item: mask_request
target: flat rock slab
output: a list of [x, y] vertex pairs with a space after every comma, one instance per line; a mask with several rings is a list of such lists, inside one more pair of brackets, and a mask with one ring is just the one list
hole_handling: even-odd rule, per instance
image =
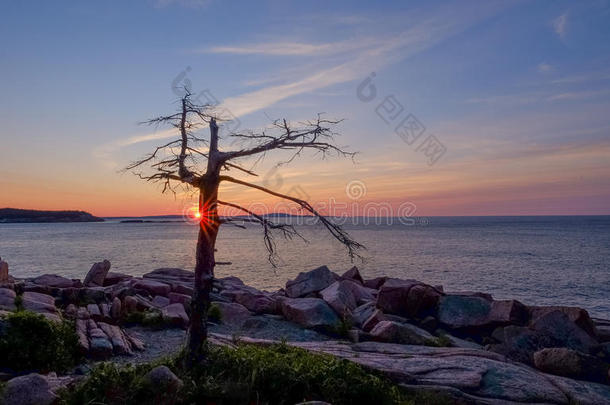
[[[288, 342], [289, 345], [348, 359], [365, 367], [383, 372], [396, 382], [417, 389], [444, 392], [457, 398], [480, 404], [538, 403], [539, 404], [610, 404], [610, 386], [574, 380], [542, 373], [522, 364], [511, 362], [500, 354], [475, 349], [453, 348], [444, 348], [371, 342], [352, 344], [336, 341], [324, 342]], [[231, 336], [212, 334], [211, 340], [218, 344], [233, 345]], [[242, 338], [243, 343], [266, 345], [280, 342], [269, 340]]]

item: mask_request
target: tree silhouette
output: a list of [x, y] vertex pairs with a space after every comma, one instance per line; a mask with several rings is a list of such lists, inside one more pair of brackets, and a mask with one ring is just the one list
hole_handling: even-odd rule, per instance
[[[248, 130], [230, 133], [227, 137], [249, 144], [241, 149], [224, 151], [219, 146], [219, 128], [217, 122], [222, 120], [215, 113], [214, 106], [206, 104], [201, 105], [193, 102], [191, 92], [185, 88], [185, 94], [180, 100], [180, 108], [173, 114], [159, 117], [143, 122], [149, 125], [168, 125], [177, 129], [179, 137], [155, 148], [153, 152], [126, 167], [144, 180], [163, 184], [163, 192], [174, 191], [179, 184], [199, 191], [199, 230], [196, 251], [195, 278], [186, 348], [185, 365], [190, 368], [203, 354], [202, 347], [207, 338], [207, 328], [206, 324], [215, 265], [215, 244], [220, 226], [224, 224], [235, 224], [237, 220], [244, 221], [244, 217], [219, 217], [218, 206], [225, 206], [243, 212], [248, 222], [256, 222], [262, 226], [264, 240], [270, 261], [274, 266], [277, 253], [274, 238], [275, 232], [286, 238], [302, 237], [296, 228], [291, 225], [273, 221], [268, 217], [253, 212], [247, 208], [218, 198], [219, 186], [223, 181], [258, 190], [278, 198], [291, 201], [322, 224], [331, 235], [344, 245], [351, 259], [357, 256], [362, 245], [352, 239], [341, 227], [322, 215], [307, 201], [225, 174], [232, 170], [243, 175], [258, 176], [252, 171], [235, 162], [276, 150], [291, 150], [290, 159], [278, 163], [278, 165], [291, 162], [304, 151], [312, 150], [324, 156], [330, 153], [345, 157], [353, 157], [354, 153], [345, 151], [334, 144], [333, 139], [336, 134], [332, 129], [341, 121], [326, 120], [319, 114], [316, 119], [294, 127], [285, 120], [275, 120], [269, 128], [258, 132]], [[209, 128], [209, 136], [198, 135], [206, 124]], [[138, 171], [146, 167], [146, 172]]]

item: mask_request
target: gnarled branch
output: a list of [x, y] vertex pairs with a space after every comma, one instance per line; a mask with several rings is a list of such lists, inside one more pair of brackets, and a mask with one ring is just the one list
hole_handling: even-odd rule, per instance
[[[292, 225], [276, 223], [271, 221], [260, 215], [255, 213], [248, 209], [239, 205], [232, 203], [218, 200], [217, 204], [235, 208], [249, 215], [249, 217], [239, 219], [245, 222], [251, 222], [258, 223], [262, 226], [264, 234], [264, 240], [265, 246], [268, 252], [268, 259], [272, 266], [276, 268], [277, 252], [276, 244], [273, 236], [273, 231], [276, 230], [280, 232], [285, 239], [292, 240], [295, 236], [305, 241], [307, 241]], [[221, 222], [231, 223], [236, 221], [236, 218], [223, 218]]]
[[219, 177], [221, 181], [226, 181], [256, 189], [277, 197], [291, 201], [297, 204], [303, 209], [315, 216], [325, 227], [330, 232], [332, 236], [345, 246], [352, 261], [356, 257], [361, 258], [361, 255], [357, 251], [364, 248], [364, 246], [352, 239], [342, 227], [334, 223], [324, 216], [317, 212], [310, 203], [304, 200], [284, 194], [276, 192], [265, 187], [234, 178], [230, 176], [223, 175]]

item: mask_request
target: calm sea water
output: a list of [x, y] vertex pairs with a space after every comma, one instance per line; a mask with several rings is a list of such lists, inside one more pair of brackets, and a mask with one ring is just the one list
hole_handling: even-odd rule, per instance
[[[345, 224], [346, 230], [367, 248], [365, 261], [356, 263], [366, 277], [385, 275], [404, 278], [414, 278], [434, 285], [442, 284], [446, 291], [471, 290], [490, 292], [495, 298], [516, 298], [527, 304], [549, 305], [554, 304], [582, 306], [596, 316], [610, 318], [610, 216], [575, 216], [571, 217], [430, 217], [427, 222], [417, 221], [415, 225], [385, 224]], [[11, 274], [20, 277], [51, 273], [76, 278], [83, 278], [93, 262], [108, 258], [112, 263], [112, 270], [136, 275], [140, 275], [159, 267], [193, 268], [197, 227], [186, 223], [121, 223], [116, 219], [102, 223], [42, 224], [0, 224], [0, 257], [9, 262]], [[223, 228], [219, 237], [217, 260], [231, 262], [231, 265], [217, 266], [217, 276], [235, 275], [254, 287], [270, 290], [279, 288], [298, 273], [325, 264], [338, 273], [352, 267], [345, 250], [317, 225], [304, 225], [299, 228], [310, 243], [300, 241], [284, 242], [278, 239], [282, 262], [275, 271], [269, 264], [259, 229], [252, 224], [248, 229]]]

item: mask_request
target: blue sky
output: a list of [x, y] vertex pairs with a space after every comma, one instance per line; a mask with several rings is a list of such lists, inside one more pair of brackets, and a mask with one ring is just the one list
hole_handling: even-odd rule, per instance
[[[176, 97], [171, 82], [189, 83], [195, 92], [207, 90], [240, 121], [240, 129], [265, 127], [271, 118], [308, 119], [320, 112], [344, 119], [339, 142], [361, 152], [356, 162], [300, 160], [282, 172], [285, 184], [299, 184], [312, 199], [345, 198], [345, 185], [356, 180], [366, 185], [366, 201], [413, 202], [421, 215], [610, 213], [610, 1], [355, 2], [230, 2], [190, 0], [160, 1], [54, 2], [1, 2], [0, 7], [0, 75], [2, 82], [0, 124], [0, 186], [5, 190], [0, 205], [50, 209], [81, 208], [102, 215], [175, 213], [189, 201], [190, 195], [162, 196], [155, 187], [116, 171], [157, 144], [164, 133], [136, 124], [149, 117], [172, 111]], [[399, 118], [412, 113], [425, 128], [424, 138], [433, 134], [447, 150], [432, 166], [415, 144], [408, 145], [376, 113], [376, 108], [389, 95], [405, 108]], [[377, 98], [366, 103], [357, 98], [357, 87], [373, 71]], [[228, 187], [225, 191], [238, 200], [251, 200], [259, 197]], [[273, 167], [271, 157], [257, 167], [263, 175]]]

